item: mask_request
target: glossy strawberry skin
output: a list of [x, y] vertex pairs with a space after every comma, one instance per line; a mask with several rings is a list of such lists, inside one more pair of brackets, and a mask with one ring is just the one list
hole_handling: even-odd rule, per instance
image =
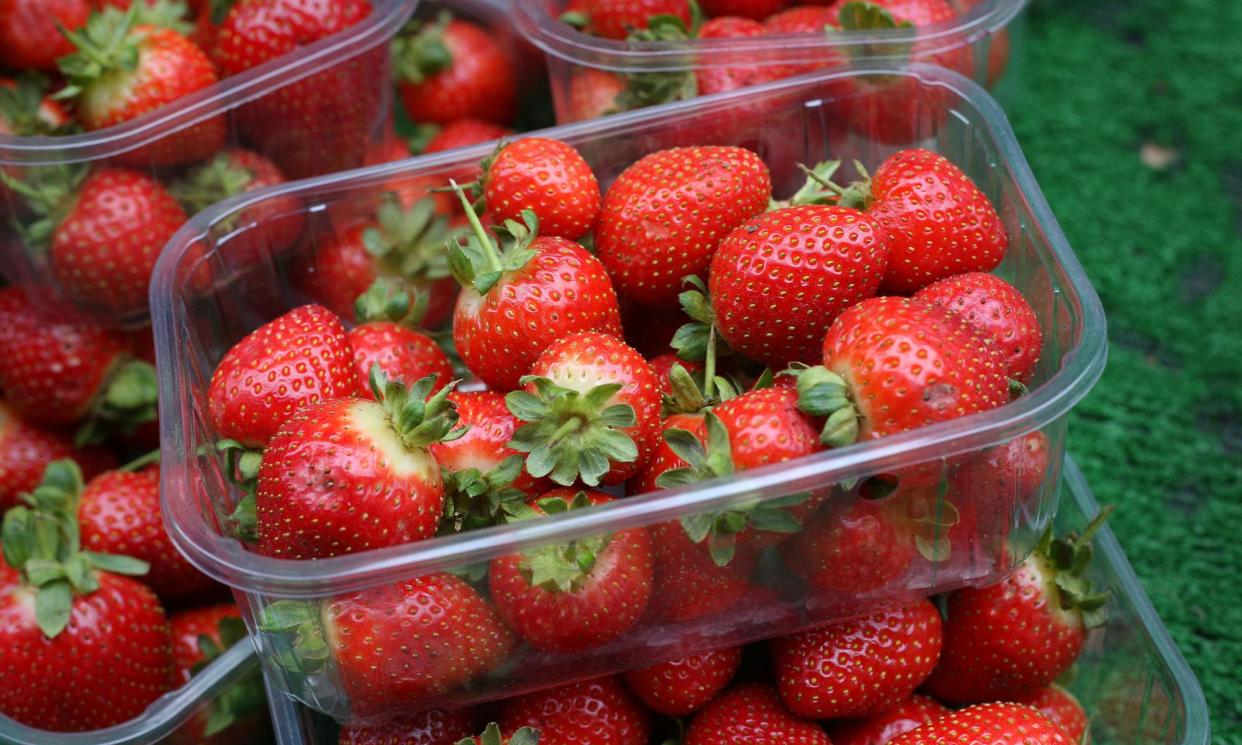
[[225, 619], [241, 620], [240, 611], [236, 605], [229, 602], [189, 609], [172, 614], [169, 619], [176, 684], [181, 685], [187, 684], [193, 675], [194, 668], [206, 660], [206, 656], [200, 646], [200, 637], [205, 636], [211, 639], [218, 645], [224, 646], [220, 635], [220, 622]]
[[884, 745], [900, 735], [950, 712], [947, 708], [928, 696], [915, 694], [884, 711], [864, 718], [839, 720], [828, 724], [828, 733], [834, 745]]
[[418, 698], [447, 692], [499, 666], [514, 647], [514, 638], [487, 601], [464, 581], [448, 574], [430, 574], [396, 584], [377, 587], [333, 599], [323, 609], [322, 616], [343, 689], [349, 698], [353, 715], [360, 718], [391, 715]]
[[441, 709], [431, 709], [414, 714], [397, 717], [386, 723], [372, 726], [346, 724], [342, 726], [338, 745], [456, 745], [460, 740], [473, 736], [478, 730], [475, 714], [467, 709], [451, 710]]
[[539, 745], [580, 745], [585, 742], [594, 745], [646, 745], [650, 736], [651, 727], [649, 715], [626, 688], [618, 675], [580, 682], [515, 697], [504, 703], [499, 723], [504, 732], [511, 733], [523, 727], [530, 727], [539, 731]]
[[553, 342], [572, 333], [594, 331], [618, 337], [621, 333], [620, 315], [615, 291], [601, 262], [580, 246], [565, 239], [537, 237], [530, 247], [538, 253], [522, 268], [504, 277], [484, 296], [469, 288], [462, 288], [454, 313], [453, 332], [456, 347], [467, 367], [491, 388], [503, 391], [514, 390], [542, 352]]
[[146, 312], [148, 289], [153, 268], [163, 247], [187, 219], [183, 209], [161, 183], [140, 171], [118, 168], [102, 168], [90, 174], [80, 188], [75, 203], [53, 233], [49, 253], [52, 273], [77, 305], [114, 315]]
[[862, 593], [888, 587], [904, 575], [915, 556], [915, 545], [892, 507], [864, 499], [857, 499], [844, 508], [820, 510], [804, 523], [803, 530], [781, 545], [781, 553], [786, 565], [794, 572], [804, 577], [813, 593]]
[[1053, 723], [1061, 728], [1072, 743], [1090, 743], [1089, 738], [1084, 740], [1089, 728], [1089, 719], [1081, 704], [1070, 692], [1058, 685], [1053, 684], [1026, 695], [1015, 697], [1014, 702], [1028, 705], [1036, 709]]
[[224, 357], [213, 374], [208, 393], [211, 419], [220, 436], [234, 439], [249, 447], [263, 447], [285, 421], [300, 409], [319, 402], [350, 395], [356, 390], [357, 383], [348, 338], [339, 318], [321, 306], [310, 305], [299, 307], [264, 325], [237, 343]]
[[794, 714], [821, 719], [867, 716], [881, 712], [910, 695], [927, 677], [935, 665], [942, 646], [942, 624], [938, 609], [929, 600], [921, 600], [910, 606], [875, 612], [859, 618], [836, 622], [775, 640], [772, 645], [773, 662], [781, 698]]
[[[598, 647], [624, 634], [639, 620], [646, 608], [651, 591], [653, 574], [650, 539], [646, 528], [639, 527], [613, 532], [604, 548], [596, 556], [589, 572], [577, 582], [571, 592], [531, 584], [529, 562], [521, 553], [495, 558], [490, 562], [489, 577], [491, 596], [505, 622], [535, 648], [555, 652], [574, 652]], [[540, 499], [558, 498], [572, 503], [578, 490], [562, 488], [541, 495]], [[607, 504], [613, 499], [602, 492], [587, 492], [591, 505]], [[538, 513], [543, 511], [536, 503], [531, 503]]]
[[413, 121], [445, 125], [460, 119], [473, 118], [508, 126], [513, 120], [517, 104], [517, 82], [514, 76], [514, 65], [490, 31], [468, 20], [452, 19], [440, 37], [452, 60], [448, 68], [428, 76], [420, 83], [399, 81], [400, 93], [406, 112]]
[[749, 219], [722, 240], [711, 261], [710, 292], [721, 335], [739, 352], [780, 370], [792, 362], [813, 363], [821, 351], [824, 335], [833, 320], [846, 309], [876, 294], [888, 263], [889, 243], [878, 221], [854, 209], [833, 206], [805, 205], [778, 210]]
[[604, 198], [595, 234], [596, 253], [610, 273], [621, 298], [636, 305], [658, 308], [675, 307], [686, 275], [704, 275], [720, 241], [742, 222], [766, 209], [771, 195], [771, 180], [766, 165], [754, 152], [738, 147], [710, 146], [668, 149], [649, 154], [626, 169], [609, 188]]
[[819, 723], [797, 717], [786, 709], [775, 691], [765, 684], [751, 683], [736, 687], [717, 698], [695, 716], [686, 732], [685, 745], [718, 745], [722, 743], [746, 743], [750, 745], [832, 745]]
[[168, 536], [161, 516], [158, 469], [137, 472], [109, 471], [91, 480], [82, 491], [78, 509], [82, 547], [91, 551], [129, 556], [145, 561], [150, 565], [150, 570], [143, 578], [144, 582], [163, 599], [191, 599], [213, 591], [215, 584], [190, 564], [174, 546]]
[[[507, 408], [503, 394], [493, 391], [464, 392], [456, 390], [449, 394], [449, 400], [456, 406], [460, 424], [468, 429], [462, 437], [451, 441], [431, 443], [429, 449], [439, 466], [449, 472], [458, 472], [474, 468], [485, 474], [499, 466], [503, 460], [520, 453], [506, 446], [521, 423]], [[512, 485], [529, 496], [534, 496], [548, 489], [549, 483], [543, 479], [534, 479], [523, 469]]]
[[923, 745], [936, 742], [941, 745], [972, 745], [983, 741], [992, 745], [1071, 745], [1071, 741], [1060, 728], [1030, 706], [1011, 703], [987, 703], [959, 710], [909, 731], [890, 741], [889, 745]]
[[100, 447], [76, 448], [70, 436], [58, 430], [46, 428], [27, 421], [10, 406], [0, 400], [0, 513], [17, 503], [20, 495], [38, 486], [48, 463], [63, 458], [72, 458], [82, 470], [86, 480], [115, 465], [115, 459], [110, 452]]
[[493, 158], [484, 177], [484, 194], [488, 218], [497, 225], [509, 220], [521, 221], [521, 213], [528, 208], [537, 215], [540, 235], [577, 240], [593, 227], [600, 210], [600, 189], [594, 173], [576, 149], [565, 143], [544, 138], [527, 137], [506, 145]]
[[679, 717], [688, 716], [710, 702], [729, 684], [741, 663], [742, 647], [730, 647], [687, 656], [626, 672], [624, 677], [629, 687], [649, 709], [665, 715]]
[[353, 352], [354, 368], [357, 375], [357, 389], [355, 395], [364, 398], [375, 398], [370, 386], [370, 372], [373, 365], [378, 365], [389, 380], [399, 381], [408, 387], [420, 379], [433, 374], [437, 376], [436, 390], [454, 380], [452, 363], [444, 352], [431, 337], [397, 323], [385, 321], [375, 321], [352, 328], [347, 335]]
[[72, 31], [84, 25], [91, 12], [90, 0], [0, 0], [0, 66], [18, 70], [31, 69], [54, 73], [57, 68], [56, 59], [73, 51], [73, 46], [59, 31], [58, 24]]
[[424, 155], [501, 139], [512, 134], [512, 130], [505, 126], [482, 119], [465, 118], [455, 120], [446, 124], [438, 133], [428, 141], [422, 152]]
[[585, 5], [590, 21], [591, 32], [599, 36], [611, 39], [625, 39], [632, 29], [646, 29], [650, 18], [657, 15], [671, 15], [681, 19], [688, 28], [691, 21], [689, 4], [684, 0], [587, 0]]
[[0, 713], [39, 729], [67, 732], [95, 730], [132, 719], [174, 684], [169, 628], [165, 616], [153, 592], [135, 580], [100, 571], [98, 591], [74, 598], [68, 627], [53, 639], [48, 640], [34, 623], [34, 597], [25, 588], [12, 588], [0, 596]]
[[986, 333], [1000, 349], [1006, 361], [1006, 375], [1020, 382], [1028, 383], [1032, 380], [1042, 347], [1042, 334], [1039, 321], [1034, 311], [1017, 288], [994, 275], [982, 272], [971, 272], [945, 278], [923, 288], [914, 295], [915, 299], [949, 308], [963, 316], [969, 322]]

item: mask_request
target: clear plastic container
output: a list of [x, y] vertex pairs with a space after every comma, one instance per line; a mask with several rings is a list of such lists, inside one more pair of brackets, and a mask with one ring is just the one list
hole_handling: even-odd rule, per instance
[[[388, 188], [445, 180], [490, 152], [491, 144], [306, 182], [231, 200], [200, 214], [170, 243], [157, 268], [152, 294], [160, 377], [164, 510], [170, 536], [196, 566], [245, 595], [249, 623], [274, 686], [341, 720], [367, 718], [438, 704], [461, 704], [630, 667], [667, 655], [774, 636], [899, 599], [991, 582], [1025, 554], [1053, 515], [1064, 447], [1067, 413], [1099, 377], [1105, 361], [1105, 326], [1101, 306], [1034, 180], [1001, 110], [982, 88], [953, 72], [927, 66], [843, 70], [549, 130], [542, 134], [576, 145], [606, 187], [629, 163], [656, 149], [691, 143], [742, 143], [766, 157], [778, 194], [792, 193], [801, 179], [794, 163], [854, 156], [873, 166], [894, 149], [837, 122], [840, 110], [860, 105], [858, 84], [878, 77], [907, 81], [912, 103], [903, 122], [883, 121], [884, 126], [905, 128], [925, 146], [941, 151], [969, 173], [996, 204], [1012, 239], [1000, 272], [1029, 297], [1043, 327], [1045, 347], [1030, 394], [1000, 408], [907, 433], [684, 488], [638, 496], [550, 518], [313, 562], [278, 560], [259, 555], [220, 530], [240, 495], [227, 484], [205, 411], [207, 385], [216, 363], [246, 332], [308, 300], [289, 280], [288, 262], [309, 257], [332, 232], [333, 215], [377, 206]], [[578, 654], [547, 654], [517, 646], [502, 668], [468, 686], [356, 706], [333, 664], [314, 673], [287, 636], [258, 630], [264, 610], [282, 598], [326, 604], [346, 594], [444, 571], [482, 574], [489, 560], [518, 551], [634, 528], [680, 534], [679, 518], [798, 494], [824, 500], [823, 509], [805, 523], [800, 540], [824, 538], [841, 510], [881, 510], [900, 538], [891, 541], [904, 558], [855, 588], [858, 578], [817, 577], [813, 591], [774, 548], [761, 555], [752, 575], [738, 566], [735, 591], [695, 618], [672, 621], [687, 609], [662, 606], [613, 643]], [[1046, 440], [1047, 464], [1031, 492], [1004, 494], [1007, 507], [985, 518], [962, 490], [939, 475], [987, 459], [993, 447], [1037, 430]], [[305, 210], [308, 233], [291, 255], [230, 250], [263, 224], [238, 228], [233, 216], [284, 195], [297, 195]], [[892, 476], [930, 485], [879, 499]]]
[[[1150, 602], [1113, 533], [1106, 527], [1095, 538], [1094, 580], [1111, 592], [1108, 624], [1091, 633], [1082, 656], [1074, 669], [1070, 687], [1091, 716], [1091, 741], [1100, 745], [1206, 745], [1211, 741], [1209, 712], [1199, 682], [1175, 645]], [[328, 745], [337, 743], [335, 724], [285, 696], [271, 695], [270, 700], [277, 745]], [[1068, 458], [1063, 474], [1062, 501], [1055, 521], [1060, 530], [1081, 529], [1100, 509], [1081, 472]]]
[[[30, 728], [0, 714], [0, 742], [9, 745], [144, 745], [168, 740], [172, 743], [197, 743], [202, 741], [195, 733], [201, 733], [201, 726], [191, 720], [206, 712], [214, 701], [258, 667], [257, 655], [252, 645], [243, 641], [227, 651], [192, 678], [189, 683], [157, 699], [139, 717], [105, 729], [74, 733], [54, 732]], [[263, 742], [265, 723], [259, 713], [259, 719], [247, 723], [237, 722], [233, 727], [250, 726], [247, 737], [232, 728], [224, 730], [220, 735], [235, 745]]]
[[1009, 28], [1020, 15], [1028, 0], [950, 0], [960, 14], [952, 20], [919, 28], [840, 32], [832, 36], [811, 34], [674, 41], [637, 41], [608, 39], [586, 34], [558, 20], [568, 0], [513, 0], [515, 23], [525, 37], [546, 53], [558, 123], [566, 123], [596, 116], [607, 107], [597, 106], [600, 90], [614, 90], [631, 76], [651, 76], [735, 67], [771, 69], [774, 76], [784, 76], [861, 59], [889, 63], [922, 62], [947, 66], [991, 88], [1009, 75], [1021, 26]]
[[[227, 147], [236, 144], [272, 158], [291, 177], [311, 176], [363, 166], [367, 144], [383, 135], [391, 117], [392, 79], [387, 44], [414, 11], [418, 0], [373, 0], [373, 13], [350, 28], [220, 82], [141, 117], [110, 128], [62, 137], [17, 137], [0, 133], [0, 169], [16, 180], [32, 183], [54, 170], [124, 165], [167, 183], [178, 171], [195, 163], [176, 162], [174, 167], [152, 155], [201, 123], [225, 120]], [[95, 320], [115, 325], [138, 325], [147, 319], [146, 297], [117, 292], [96, 303], [62, 285], [72, 267], [68, 264], [58, 273], [45, 250], [35, 248], [16, 225], [30, 225], [37, 218], [11, 189], [0, 186], [0, 275], [11, 282], [27, 284], [41, 297], [52, 291], [85, 309]], [[335, 97], [305, 128], [293, 125], [275, 107], [318, 90]], [[335, 140], [329, 144], [319, 140], [325, 132]]]

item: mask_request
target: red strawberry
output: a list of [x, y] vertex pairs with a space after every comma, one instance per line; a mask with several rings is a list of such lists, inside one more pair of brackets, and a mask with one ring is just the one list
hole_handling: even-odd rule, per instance
[[667, 15], [677, 17], [687, 28], [691, 22], [691, 12], [688, 0], [586, 0], [585, 7], [592, 33], [605, 38], [614, 39], [625, 39], [632, 30], [647, 28], [650, 20], [656, 16]]
[[693, 362], [680, 359], [676, 354], [670, 352], [656, 356], [650, 359], [651, 366], [656, 375], [662, 394], [671, 395], [673, 391], [670, 381], [670, 374], [675, 365], [680, 365], [689, 373], [703, 372], [703, 365], [697, 362]]
[[[849, 6], [870, 6], [870, 10], [864, 11], [861, 15], [865, 16], [878, 10], [887, 14], [898, 27], [908, 25], [918, 29], [957, 20], [958, 14], [948, 0], [866, 0], [862, 2], [848, 0], [837, 5], [839, 20], [842, 27], [851, 30], [858, 30], [885, 27], [872, 25], [876, 22], [870, 19], [861, 24], [849, 23], [849, 15], [858, 15], [858, 9]], [[914, 46], [911, 55], [914, 61], [927, 62], [946, 67], [967, 76], [971, 75], [973, 67], [971, 45], [946, 45], [935, 42], [934, 37], [928, 41]]]
[[422, 149], [422, 154], [429, 154], [501, 139], [512, 134], [512, 130], [504, 126], [482, 119], [465, 118], [449, 122], [432, 137]]
[[[369, 142], [383, 112], [389, 77], [388, 47], [379, 44], [373, 49], [340, 61], [330, 67], [270, 93], [238, 109], [234, 118], [243, 137], [276, 163], [292, 179], [349, 169], [362, 164]], [[223, 77], [239, 74], [349, 28], [369, 16], [373, 9], [369, 0], [247, 0], [233, 5], [219, 27], [212, 57]]]
[[615, 337], [599, 333], [583, 332], [567, 335], [548, 346], [531, 367], [523, 390], [510, 393], [505, 400], [511, 411], [526, 424], [516, 432], [509, 446], [527, 454], [526, 470], [537, 479], [548, 475], [555, 483], [568, 486], [580, 481], [590, 486], [620, 483], [643, 467], [655, 447], [660, 425], [660, 387], [651, 366], [634, 350]]
[[163, 599], [191, 599], [212, 593], [215, 583], [196, 569], [178, 552], [167, 535], [161, 513], [158, 469], [149, 469], [139, 472], [109, 471], [91, 480], [80, 493], [78, 515], [83, 549], [91, 551], [131, 556], [147, 563], [151, 568], [144, 581]]
[[765, 213], [743, 223], [722, 240], [711, 261], [710, 296], [720, 334], [737, 351], [777, 369], [794, 362], [814, 362], [821, 351], [825, 332], [839, 314], [862, 300], [874, 296], [885, 273], [890, 249], [886, 234], [875, 219], [854, 209], [832, 206], [802, 205]]
[[688, 716], [710, 702], [730, 683], [741, 662], [742, 647], [729, 647], [659, 663], [625, 673], [625, 679], [631, 690], [652, 710], [670, 716], [681, 717]]
[[[57, 60], [70, 85], [56, 95], [74, 98], [76, 119], [89, 131], [108, 128], [134, 119], [216, 84], [218, 79], [214, 67], [204, 52], [184, 35], [172, 29], [144, 24], [135, 25], [135, 17], [140, 5], [135, 3], [126, 14], [107, 12], [94, 14], [83, 28], [66, 33], [78, 51]], [[152, 144], [121, 154], [117, 159], [120, 163], [138, 166], [164, 166], [179, 165], [203, 159], [223, 147], [227, 132], [225, 117], [221, 114], [160, 138]]]
[[451, 710], [443, 709], [429, 709], [415, 714], [397, 717], [383, 724], [373, 725], [346, 724], [342, 725], [338, 745], [456, 745], [461, 739], [471, 737], [476, 730], [475, 715], [468, 709]]
[[915, 555], [915, 546], [908, 531], [893, 504], [858, 498], [844, 508], [822, 509], [805, 522], [802, 530], [780, 547], [786, 566], [805, 579], [813, 593], [863, 593], [888, 587], [905, 574]]
[[733, 16], [760, 21], [782, 10], [786, 4], [786, 0], [706, 0], [700, 4], [704, 13], [715, 20], [719, 17], [726, 17]]
[[[723, 4], [735, 7], [738, 12], [721, 14], [703, 23], [697, 31], [697, 39], [710, 39], [752, 38], [767, 35], [764, 26], [754, 19], [765, 17], [770, 11], [768, 7], [782, 5], [784, 0], [723, 0]], [[739, 59], [736, 66], [709, 65], [695, 71], [697, 95], [709, 95], [761, 84], [774, 79], [772, 66], [756, 65], [752, 61]]]
[[[598, 647], [626, 633], [645, 612], [652, 585], [652, 564], [650, 540], [646, 528], [638, 527], [533, 549], [491, 560], [489, 571], [490, 593], [504, 621], [535, 648], [555, 652], [574, 652]], [[601, 492], [576, 492], [565, 488], [549, 491], [528, 505], [535, 517], [610, 502], [612, 498]]]
[[1071, 745], [1071, 741], [1060, 728], [1031, 707], [1013, 703], [987, 703], [958, 710], [907, 732], [890, 741], [888, 745], [926, 745], [931, 742], [940, 745], [976, 745], [981, 742], [990, 745]]
[[515, 697], [505, 702], [501, 715], [501, 728], [507, 733], [526, 726], [538, 732], [540, 745], [646, 745], [651, 729], [649, 715], [627, 690], [617, 675], [580, 682]]
[[1006, 372], [1009, 377], [1023, 383], [1029, 383], [1034, 375], [1042, 344], [1042, 336], [1039, 321], [1030, 305], [1016, 288], [995, 275], [982, 272], [972, 272], [948, 277], [931, 284], [916, 292], [914, 299], [949, 308], [964, 316], [968, 322], [985, 332], [1000, 349], [1006, 360]]
[[373, 398], [370, 382], [371, 371], [376, 364], [386, 377], [407, 386], [429, 375], [436, 376], [436, 390], [453, 381], [454, 373], [451, 361], [434, 339], [410, 327], [417, 324], [422, 309], [411, 308], [408, 294], [393, 283], [377, 280], [376, 284], [358, 299], [354, 316], [362, 324], [350, 330], [347, 335], [352, 351], [357, 383], [356, 395], [363, 398]]
[[[169, 618], [175, 674], [179, 686], [189, 682], [199, 667], [245, 637], [246, 633], [238, 607], [230, 602], [199, 607], [172, 614]], [[209, 643], [204, 645], [204, 636]]]
[[618, 98], [627, 88], [627, 81], [621, 76], [609, 71], [583, 67], [574, 71], [570, 82], [567, 102], [561, 102], [558, 108], [563, 107], [568, 109], [567, 121], [577, 121], [593, 119], [625, 109], [618, 102]]
[[19, 495], [32, 490], [37, 486], [47, 465], [58, 458], [73, 458], [88, 479], [114, 465], [114, 457], [102, 447], [94, 446], [79, 450], [68, 436], [59, 431], [45, 428], [25, 420], [9, 405], [0, 400], [0, 512], [16, 504]]
[[71, 460], [50, 463], [42, 484], [33, 493], [33, 506], [14, 507], [5, 514], [3, 530], [4, 562], [21, 572], [17, 579], [10, 572], [0, 593], [0, 713], [34, 728], [64, 732], [95, 730], [135, 718], [173, 685], [172, 655], [167, 621], [155, 595], [142, 584], [120, 574], [142, 574], [147, 565], [130, 557], [80, 552], [75, 540], [76, 494], [81, 488], [81, 474]]
[[[38, 75], [22, 75], [16, 80], [0, 77], [0, 133], [23, 137], [59, 133], [71, 123], [71, 118], [59, 102], [47, 95], [47, 81]], [[16, 172], [9, 175], [16, 177], [21, 174]]]
[[513, 122], [517, 104], [517, 82], [514, 76], [514, 66], [497, 39], [486, 29], [472, 22], [453, 18], [446, 12], [434, 22], [413, 21], [407, 32], [394, 41], [393, 56], [400, 93], [406, 112], [411, 119], [420, 123], [447, 124], [460, 119], [479, 119], [507, 126]]
[[[763, 23], [767, 36], [812, 35], [823, 36], [828, 33], [839, 32], [836, 7], [832, 5], [799, 5], [771, 15]], [[827, 44], [815, 52], [818, 61], [780, 64], [771, 73], [774, 78], [783, 78], [832, 67], [847, 64], [849, 60], [847, 54], [836, 46]], [[840, 83], [826, 86], [829, 92], [849, 93]]]
[[751, 683], [736, 687], [717, 698], [695, 716], [686, 732], [685, 745], [720, 745], [724, 743], [745, 743], [749, 745], [831, 745], [827, 736], [817, 722], [797, 717], [786, 709], [775, 691], [765, 684]]
[[449, 265], [462, 287], [454, 314], [453, 337], [457, 351], [468, 368], [492, 389], [514, 390], [542, 352], [555, 340], [579, 332], [596, 332], [621, 337], [620, 315], [615, 292], [603, 265], [582, 246], [562, 238], [538, 236], [528, 227], [512, 222], [506, 226], [515, 239], [513, 245], [502, 253], [469, 209], [473, 230], [464, 243], [449, 247]]
[[1044, 688], [1015, 698], [1014, 702], [1027, 705], [1037, 710], [1053, 723], [1061, 728], [1067, 736], [1070, 742], [1085, 745], [1090, 742], [1089, 735], [1089, 719], [1081, 704], [1070, 692], [1058, 685], [1052, 684]]
[[247, 447], [264, 447], [285, 421], [299, 411], [311, 405], [350, 395], [357, 389], [348, 338], [339, 318], [321, 306], [307, 305], [292, 310], [249, 334], [228, 351], [213, 373], [208, 392], [209, 409], [212, 422], [221, 437], [235, 440]]
[[325, 646], [335, 665], [334, 675], [350, 703], [352, 716], [360, 719], [392, 716], [420, 698], [446, 693], [492, 671], [505, 661], [514, 646], [513, 635], [500, 620], [493, 608], [466, 581], [442, 572], [338, 596], [320, 604], [286, 600], [267, 607], [261, 627], [268, 634], [287, 635], [292, 661], [303, 674], [313, 674], [323, 668]]
[[691, 540], [680, 520], [650, 526], [655, 564], [655, 579], [650, 605], [652, 618], [677, 622], [713, 616], [737, 607], [754, 594], [758, 588], [750, 581], [758, 562], [757, 553], [746, 551], [738, 552], [723, 566], [717, 563], [702, 543]]
[[[235, 644], [246, 639], [246, 630], [238, 608], [231, 602], [180, 611], [169, 617], [176, 683], [181, 686]], [[255, 671], [230, 686], [203, 711], [181, 727], [172, 738], [173, 743], [223, 745], [243, 741], [256, 740], [263, 726], [266, 709], [262, 678]]]
[[827, 726], [833, 745], [885, 745], [896, 737], [917, 727], [950, 713], [950, 710], [928, 696], [914, 694], [882, 712], [858, 719], [849, 719], [834, 721]]
[[[663, 434], [669, 430], [678, 429], [693, 433], [696, 437], [705, 436], [706, 430], [703, 415], [699, 413], [691, 413], [675, 412], [664, 418], [656, 446], [644, 467], [630, 481], [626, 492], [631, 495], [643, 494], [663, 488], [657, 483], [660, 476], [671, 470], [685, 467], [689, 464], [675, 452]], [[661, 388], [665, 385], [666, 378], [660, 377]], [[652, 367], [656, 370], [653, 360]]]
[[441, 473], [426, 446], [440, 439], [455, 436], [456, 412], [446, 398], [451, 385], [428, 397], [436, 381], [428, 376], [409, 388], [387, 380], [381, 371], [373, 370], [370, 384], [376, 400], [337, 398], [306, 406], [284, 422], [265, 448], [258, 474], [256, 499], [258, 551], [269, 556], [293, 559], [323, 558], [418, 540], [434, 536], [443, 507], [444, 489]]
[[452, 745], [537, 745], [540, 739], [536, 731], [528, 727], [518, 729], [511, 735], [504, 735], [497, 724], [493, 722], [489, 724], [482, 735], [466, 738]]
[[666, 307], [675, 302], [685, 276], [705, 274], [719, 242], [742, 222], [766, 209], [771, 195], [771, 182], [767, 167], [755, 153], [739, 147], [711, 146], [663, 150], [645, 156], [625, 170], [606, 192], [595, 234], [596, 253], [613, 278], [619, 296], [632, 303], [653, 307]]
[[482, 192], [489, 219], [498, 224], [508, 220], [521, 220], [524, 210], [535, 212], [540, 235], [577, 240], [593, 227], [600, 210], [600, 190], [594, 173], [576, 149], [562, 142], [545, 138], [527, 137], [505, 144], [483, 161]]
[[61, 34], [60, 26], [70, 30], [78, 29], [86, 23], [91, 11], [90, 0], [0, 0], [0, 66], [20, 70], [56, 71], [56, 60], [74, 49], [72, 43]]
[[772, 644], [773, 663], [781, 698], [791, 711], [801, 716], [821, 719], [868, 716], [882, 712], [911, 694], [928, 676], [936, 664], [942, 646], [942, 625], [938, 608], [928, 600], [921, 600], [910, 606], [880, 611], [855, 619], [835, 622], [775, 640]]
[[980, 557], [972, 549], [966, 554], [975, 562], [990, 556], [993, 560], [1000, 559], [1016, 511], [1029, 504], [1039, 492], [1046, 480], [1055, 483], [1053, 474], [1049, 474], [1049, 457], [1047, 437], [1041, 432], [1036, 431], [984, 451], [973, 454], [950, 476], [951, 491], [948, 497], [958, 512], [958, 520], [948, 534], [952, 546], [983, 550], [986, 556]]
[[1031, 693], [1050, 684], [1069, 668], [1081, 652], [1087, 629], [1105, 622], [1107, 594], [1094, 592], [1084, 573], [1090, 562], [1092, 536], [1108, 517], [1105, 511], [1094, 519], [1082, 534], [1054, 540], [1050, 530], [1016, 571], [990, 587], [962, 589], [949, 594], [944, 650], [939, 664], [925, 685], [926, 691], [944, 702], [961, 703], [1009, 699]]

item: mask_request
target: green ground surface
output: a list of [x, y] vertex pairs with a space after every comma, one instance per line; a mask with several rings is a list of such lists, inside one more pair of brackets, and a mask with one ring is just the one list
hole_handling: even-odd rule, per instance
[[1007, 106], [1016, 132], [1052, 207], [1103, 300], [1109, 319], [1110, 359], [1104, 377], [1071, 419], [1070, 447], [1100, 501], [1119, 506], [1112, 523], [1157, 608], [1206, 690], [1216, 743], [1242, 743], [1242, 538], [1242, 190], [1242, 3], [1231, 0], [1037, 0], [1028, 15], [1027, 36], [1019, 57], [1020, 73]]

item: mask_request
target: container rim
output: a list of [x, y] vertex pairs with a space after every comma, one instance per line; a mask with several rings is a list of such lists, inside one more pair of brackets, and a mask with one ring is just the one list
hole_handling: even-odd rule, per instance
[[372, 0], [373, 11], [358, 24], [198, 91], [173, 103], [121, 124], [99, 130], [60, 137], [20, 137], [0, 133], [0, 164], [30, 166], [69, 164], [109, 158], [159, 140], [174, 132], [187, 128], [356, 56], [390, 39], [414, 12], [420, 0]]
[[922, 54], [931, 54], [962, 46], [984, 35], [1000, 30], [1017, 16], [1030, 0], [986, 0], [951, 20], [914, 29], [888, 29], [863, 32], [839, 32], [829, 36], [794, 34], [743, 38], [697, 39], [681, 41], [634, 41], [606, 39], [583, 33], [551, 15], [544, 0], [513, 0], [514, 23], [526, 39], [553, 57], [582, 65], [624, 73], [685, 70], [690, 68], [728, 64], [735, 65], [744, 58], [787, 61], [811, 54], [823, 55], [828, 50], [846, 51], [872, 45], [918, 42]]
[[316, 178], [237, 195], [198, 214], [173, 237], [156, 265], [150, 295], [154, 318], [160, 385], [163, 501], [164, 522], [173, 541], [196, 567], [219, 581], [248, 592], [307, 598], [360, 589], [411, 576], [439, 571], [551, 540], [564, 533], [589, 534], [672, 519], [680, 512], [710, 510], [748, 495], [776, 488], [801, 489], [804, 482], [847, 479], [987, 446], [1042, 427], [1065, 413], [1084, 396], [1102, 373], [1106, 356], [1105, 321], [1101, 303], [1039, 189], [1001, 108], [981, 87], [955, 72], [924, 64], [901, 66], [872, 64], [803, 76], [754, 87], [527, 134], [573, 142], [578, 137], [620, 134], [646, 123], [677, 118], [684, 113], [726, 108], [748, 100], [853, 76], [875, 75], [912, 77], [927, 85], [948, 89], [981, 113], [980, 123], [998, 152], [998, 164], [1016, 184], [1035, 221], [1031, 228], [1043, 234], [1084, 331], [1080, 345], [1066, 352], [1061, 369], [1029, 395], [998, 408], [897, 435], [682, 488], [641, 495], [524, 524], [494, 527], [458, 535], [314, 561], [276, 559], [245, 550], [237, 540], [220, 535], [195, 507], [196, 482], [188, 467], [187, 437], [192, 416], [182, 403], [189, 400], [181, 357], [184, 308], [179, 300], [177, 279], [182, 263], [203, 259], [192, 250], [214, 225], [235, 212], [267, 199], [365, 186], [442, 166], [476, 162], [495, 146], [489, 144]]

